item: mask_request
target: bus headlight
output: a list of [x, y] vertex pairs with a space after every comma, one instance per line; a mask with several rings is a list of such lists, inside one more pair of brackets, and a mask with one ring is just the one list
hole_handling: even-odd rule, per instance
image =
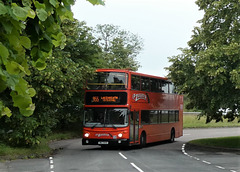
[[123, 135], [122, 133], [119, 133], [118, 136], [119, 137], [121, 138]]
[[84, 135], [85, 137], [89, 137], [90, 134], [89, 133], [85, 133]]

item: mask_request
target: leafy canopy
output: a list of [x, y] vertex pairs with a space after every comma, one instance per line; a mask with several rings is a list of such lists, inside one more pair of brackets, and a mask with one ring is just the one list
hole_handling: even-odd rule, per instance
[[139, 63], [135, 60], [137, 56], [143, 48], [143, 43], [142, 38], [137, 35], [130, 32], [129, 31], [121, 30], [119, 26], [115, 26], [110, 24], [105, 24], [103, 25], [97, 25], [95, 31], [96, 37], [99, 38], [100, 44], [103, 50], [103, 58], [105, 62], [105, 66], [109, 68], [122, 68], [120, 69], [128, 68], [135, 71], [140, 67]]
[[[32, 0], [14, 1], [5, 0], [0, 2], [0, 94], [7, 90], [10, 90], [10, 95], [12, 98], [13, 106], [18, 108], [21, 114], [25, 116], [29, 116], [33, 114], [35, 107], [32, 101], [32, 97], [37, 93], [26, 81], [23, 77], [31, 75], [29, 68], [29, 66], [34, 66], [37, 70], [42, 70], [46, 68], [46, 61], [52, 54], [53, 47], [58, 47], [63, 48], [65, 45], [66, 37], [62, 32], [60, 27], [61, 21], [67, 18], [69, 19], [73, 19], [73, 15], [69, 7], [74, 4], [74, 0]], [[0, 117], [6, 115], [11, 116], [11, 110], [5, 105], [6, 103], [1, 97], [0, 102]], [[97, 5], [99, 4], [104, 5], [104, 1], [100, 0], [87, 0], [92, 4]]]
[[199, 21], [202, 25], [199, 27], [194, 27], [192, 38], [188, 43], [189, 47], [185, 49], [182, 49], [182, 54], [170, 58], [171, 66], [167, 69], [171, 72], [169, 75], [177, 87], [179, 92], [187, 94], [191, 101], [188, 105], [188, 109], [194, 107], [203, 111], [203, 114], [207, 116], [207, 123], [214, 119], [217, 121], [222, 121], [222, 113], [228, 109], [228, 113], [225, 117], [232, 121], [234, 118], [239, 117], [240, 97], [240, 18], [239, 20], [240, 10], [239, 0], [221, 0], [217, 1], [213, 0], [203, 1], [199, 0], [195, 2], [199, 6], [200, 10], [204, 10], [205, 13], [203, 19]]

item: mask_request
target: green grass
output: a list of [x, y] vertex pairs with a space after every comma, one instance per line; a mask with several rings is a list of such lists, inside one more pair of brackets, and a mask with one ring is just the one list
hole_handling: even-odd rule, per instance
[[206, 117], [201, 117], [200, 121], [199, 119], [198, 121], [198, 116], [196, 115], [190, 115], [186, 114], [188, 115], [183, 115], [183, 127], [186, 128], [209, 128], [226, 127], [240, 127], [240, 122], [239, 124], [237, 119], [235, 119], [235, 120], [231, 122], [227, 122], [227, 120], [225, 119], [223, 120], [225, 121], [216, 123], [215, 121], [211, 121], [211, 122], [206, 124]]
[[32, 147], [31, 148], [15, 147], [11, 147], [0, 142], [0, 160], [9, 159], [9, 160], [18, 159], [38, 158], [49, 156], [52, 152], [51, 148], [48, 146], [49, 142], [53, 141], [54, 140], [59, 140], [68, 139], [81, 136], [80, 135], [80, 134], [76, 132], [65, 132], [63, 133], [55, 133], [46, 138], [41, 138], [40, 140], [40, 144]]
[[189, 142], [189, 143], [200, 146], [216, 147], [219, 148], [227, 148], [240, 149], [240, 136], [235, 136], [233, 137], [224, 137], [218, 138], [202, 139], [194, 140]]

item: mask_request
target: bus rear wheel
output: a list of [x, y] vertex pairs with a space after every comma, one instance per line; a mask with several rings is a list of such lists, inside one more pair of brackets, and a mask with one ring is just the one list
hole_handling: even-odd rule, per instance
[[169, 142], [170, 140], [170, 143], [173, 143], [175, 140], [175, 132], [174, 127], [171, 131], [171, 134]]

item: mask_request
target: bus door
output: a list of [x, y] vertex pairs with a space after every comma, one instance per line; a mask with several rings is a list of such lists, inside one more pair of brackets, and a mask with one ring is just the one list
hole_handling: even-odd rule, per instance
[[134, 145], [137, 141], [138, 143], [139, 131], [139, 113], [138, 111], [134, 111], [130, 113], [130, 142], [133, 142]]

